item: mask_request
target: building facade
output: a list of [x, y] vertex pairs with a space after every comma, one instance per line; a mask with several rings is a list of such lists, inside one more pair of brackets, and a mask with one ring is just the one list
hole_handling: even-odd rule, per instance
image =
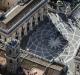
[[9, 39], [15, 38], [19, 40], [21, 40], [23, 36], [28, 34], [29, 31], [32, 31], [35, 26], [37, 26], [40, 21], [43, 21], [48, 12], [47, 5], [48, 0], [41, 0], [35, 1], [33, 0], [31, 3], [23, 5], [23, 6], [18, 5], [14, 6], [15, 7], [8, 12], [7, 13], [5, 16], [6, 16], [6, 20], [5, 18], [4, 20], [0, 22], [0, 39], [1, 39], [5, 42]]
[[13, 74], [17, 72], [17, 71], [20, 66], [20, 45], [19, 41], [15, 40], [13, 40], [9, 42], [6, 44], [6, 55], [7, 67], [7, 71], [13, 73]]

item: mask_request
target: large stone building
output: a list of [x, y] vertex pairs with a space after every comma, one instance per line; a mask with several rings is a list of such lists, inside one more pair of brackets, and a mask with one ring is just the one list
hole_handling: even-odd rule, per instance
[[[33, 29], [37, 24], [38, 26], [38, 24], [41, 20], [42, 22], [45, 16], [46, 16], [48, 11], [47, 8], [47, 4], [48, 0], [30, 0], [29, 2], [25, 4], [20, 6], [21, 5], [19, 5], [14, 2], [11, 3], [9, 0], [10, 3], [8, 4], [13, 5], [15, 6], [13, 8], [11, 5], [12, 9], [8, 9], [5, 13], [4, 11], [5, 15], [5, 19], [1, 20], [0, 23], [0, 39], [2, 39], [5, 43], [7, 39], [16, 38], [20, 40], [21, 40], [23, 36], [28, 34], [29, 31], [33, 30]], [[13, 3], [15, 4], [12, 4]]]
[[[23, 0], [17, 0], [18, 2], [7, 3], [11, 5], [12, 6], [5, 11], [1, 9], [0, 20], [0, 41], [2, 41], [4, 43], [8, 41], [8, 40], [17, 39], [20, 41], [21, 40], [20, 44], [22, 45], [20, 47], [22, 48], [21, 56], [23, 59], [29, 61], [25, 64], [29, 64], [27, 66], [28, 69], [29, 67], [32, 73], [35, 69], [34, 66], [37, 65], [38, 67], [37, 71], [38, 70], [42, 72], [42, 74], [39, 73], [41, 72], [38, 72], [38, 75], [52, 75], [50, 74], [59, 75], [65, 75], [67, 71], [67, 67], [64, 66], [66, 65], [61, 65], [61, 63], [55, 63], [54, 60], [62, 51], [63, 53], [64, 48], [67, 44], [68, 42], [63, 36], [57, 29], [51, 21], [47, 15], [48, 15], [48, 1], [50, 0], [25, 0], [28, 1], [24, 3]], [[11, 53], [12, 49], [13, 48], [8, 48], [7, 53], [9, 49], [10, 54], [9, 54], [7, 54], [7, 59], [12, 61], [9, 62], [9, 64], [13, 61], [13, 62], [8, 68], [9, 69], [14, 67], [17, 68], [13, 65], [18, 61], [14, 61], [14, 60], [18, 60], [16, 59], [18, 58], [14, 59], [13, 55], [14, 57], [16, 53], [16, 51], [15, 53], [17, 47], [16, 47], [13, 52], [12, 55]], [[42, 67], [44, 67], [45, 68], [41, 70]], [[23, 44], [24, 48], [22, 47], [21, 47]], [[30, 36], [25, 36], [28, 35]], [[26, 39], [23, 38], [25, 37]], [[2, 47], [1, 45], [0, 48]], [[32, 30], [32, 34], [31, 32]], [[11, 56], [8, 55], [10, 55], [11, 54]], [[28, 63], [29, 62], [31, 63]]]

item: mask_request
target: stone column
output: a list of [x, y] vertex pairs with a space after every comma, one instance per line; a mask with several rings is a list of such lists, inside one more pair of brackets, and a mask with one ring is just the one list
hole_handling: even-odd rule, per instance
[[18, 30], [19, 36], [19, 40], [21, 40], [22, 39], [21, 34], [22, 29], [21, 26]]
[[35, 25], [38, 25], [38, 13], [36, 13], [35, 16]]
[[40, 20], [43, 21], [43, 15], [44, 11], [43, 13], [43, 8], [41, 8], [40, 11]]
[[29, 21], [29, 24], [30, 22], [29, 30], [33, 30], [32, 21], [32, 19], [33, 21], [32, 16]]
[[24, 23], [24, 27], [23, 25], [24, 31], [24, 35], [27, 35], [27, 23]]
[[5, 42], [5, 36], [1, 35], [1, 39]]
[[11, 39], [13, 39], [14, 38], [15, 40], [15, 31], [12, 35]]
[[48, 13], [48, 6], [47, 3], [44, 7], [45, 11], [44, 12], [45, 17]]

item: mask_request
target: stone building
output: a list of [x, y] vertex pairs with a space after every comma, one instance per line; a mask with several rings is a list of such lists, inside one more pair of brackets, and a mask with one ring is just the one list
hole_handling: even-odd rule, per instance
[[[3, 53], [2, 55], [4, 56], [0, 56], [0, 63], [1, 61], [0, 66], [0, 74], [3, 75], [26, 75], [22, 67], [21, 66], [20, 50], [20, 42], [18, 40], [14, 39], [9, 41], [5, 44], [5, 50], [6, 48], [5, 54]], [[4, 64], [1, 63], [5, 62], [4, 63]], [[1, 62], [2, 61], [4, 62]]]
[[20, 67], [20, 48], [19, 41], [13, 40], [12, 41], [7, 43], [6, 46], [6, 53], [7, 67], [7, 71], [11, 72], [12, 73], [16, 73], [18, 68]]
[[5, 19], [1, 21], [0, 22], [0, 39], [1, 39], [5, 42], [8, 40], [6, 39], [10, 39], [15, 38], [19, 40], [21, 40], [23, 36], [28, 34], [29, 31], [33, 30], [34, 27], [37, 26], [40, 21], [43, 21], [44, 17], [46, 16], [48, 11], [47, 6], [47, 4], [48, 0], [30, 0], [30, 2], [25, 4], [26, 5], [21, 5], [21, 6], [18, 4], [15, 5], [15, 2], [14, 3], [15, 6], [11, 9], [7, 10], [8, 11], [4, 13], [7, 13], [5, 15]]

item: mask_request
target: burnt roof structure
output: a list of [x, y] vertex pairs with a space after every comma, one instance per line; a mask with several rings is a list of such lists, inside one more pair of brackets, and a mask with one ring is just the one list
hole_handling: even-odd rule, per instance
[[26, 36], [22, 39], [21, 44], [21, 48], [31, 54], [37, 57], [41, 58], [50, 62], [60, 55], [60, 53], [62, 53], [63, 52], [65, 47], [67, 46], [68, 42], [63, 36], [57, 29], [54, 25], [53, 23], [47, 24], [47, 22], [45, 19], [46, 22], [43, 22], [39, 25], [30, 33], [28, 33], [30, 34]]

